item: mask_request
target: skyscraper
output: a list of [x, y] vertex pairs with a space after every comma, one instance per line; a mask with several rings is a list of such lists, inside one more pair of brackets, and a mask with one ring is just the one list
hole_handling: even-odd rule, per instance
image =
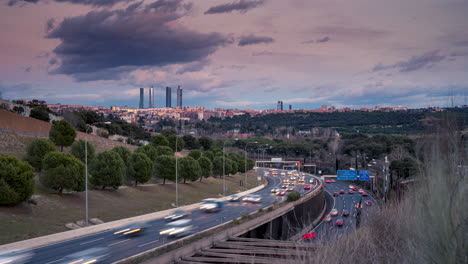
[[148, 108], [153, 108], [155, 107], [154, 102], [154, 88], [152, 87], [150, 88], [149, 89], [149, 104]]
[[171, 104], [171, 87], [166, 87], [166, 107], [172, 107]]
[[144, 108], [144, 88], [140, 88], [140, 96], [139, 107], [140, 109]]
[[178, 108], [182, 108], [182, 87], [181, 89], [180, 84], [177, 89], [177, 106]]
[[277, 104], [277, 110], [279, 111], [283, 111], [283, 101], [278, 101]]
[[290, 103], [289, 107], [289, 110], [292, 110], [292, 105]]

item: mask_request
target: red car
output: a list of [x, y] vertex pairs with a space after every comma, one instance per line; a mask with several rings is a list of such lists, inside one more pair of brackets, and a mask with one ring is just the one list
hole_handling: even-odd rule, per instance
[[308, 185], [307, 185], [302, 188], [305, 190], [309, 190], [312, 188]]
[[345, 194], [346, 192], [344, 190], [340, 190], [339, 194], [340, 193], [341, 194]]
[[328, 183], [332, 183], [332, 180], [327, 180], [324, 182]]
[[344, 209], [342, 213], [342, 216], [349, 216], [350, 215], [350, 211], [346, 209]]
[[365, 192], [361, 193], [362, 196], [367, 197], [369, 195]]
[[335, 226], [339, 226], [340, 227], [344, 225], [344, 220], [341, 218], [340, 218], [336, 220], [334, 224]]
[[278, 196], [284, 196], [285, 195], [285, 191], [283, 190], [280, 191], [276, 193]]
[[363, 207], [362, 204], [357, 203], [356, 205], [355, 203], [355, 207], [358, 208], [362, 208]]
[[316, 235], [316, 233], [308, 233], [304, 235], [303, 234], [302, 239], [309, 240], [315, 237]]
[[331, 182], [335, 183], [337, 181], [335, 180], [331, 180]]
[[356, 193], [352, 190], [351, 190], [347, 193], [352, 194]]
[[352, 190], [354, 191], [358, 191], [359, 188], [357, 187], [353, 187]]
[[372, 201], [365, 201], [365, 204], [369, 206], [373, 205], [372, 204]]
[[333, 192], [333, 196], [338, 196], [339, 195], [338, 192]]

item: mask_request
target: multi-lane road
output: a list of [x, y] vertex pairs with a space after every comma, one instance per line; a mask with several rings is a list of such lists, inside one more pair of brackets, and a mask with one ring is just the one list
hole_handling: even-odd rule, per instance
[[[56, 264], [70, 261], [64, 257], [69, 255], [81, 252], [90, 249], [100, 247], [104, 248], [109, 253], [109, 257], [104, 261], [99, 263], [111, 263], [135, 255], [178, 239], [160, 235], [160, 231], [166, 228], [167, 222], [162, 218], [147, 222], [147, 227], [144, 231], [133, 236], [121, 236], [113, 234], [120, 229], [116, 229], [103, 232], [58, 243], [37, 248], [27, 251], [33, 255], [26, 263], [45, 264]], [[273, 187], [280, 188], [285, 177], [281, 177], [280, 173], [275, 176], [263, 169], [256, 169], [261, 174], [265, 174], [268, 183], [266, 187], [254, 194], [262, 195], [262, 199], [260, 203], [237, 202], [226, 202], [220, 212], [214, 213], [206, 213], [198, 209], [191, 211], [190, 218], [194, 227], [193, 232], [196, 233], [214, 227], [223, 223], [254, 212], [258, 211], [258, 209], [267, 207], [285, 200], [287, 196], [278, 196], [270, 192]], [[304, 195], [303, 185], [297, 185], [293, 188]], [[312, 176], [306, 175], [306, 183], [308, 183]]]

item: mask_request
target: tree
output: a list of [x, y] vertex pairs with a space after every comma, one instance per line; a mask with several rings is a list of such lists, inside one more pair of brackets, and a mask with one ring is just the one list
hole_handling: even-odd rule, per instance
[[205, 150], [210, 150], [213, 144], [213, 140], [211, 138], [203, 136], [198, 139], [198, 141], [200, 145], [203, 149], [203, 150], [207, 151]]
[[142, 153], [133, 153], [130, 157], [129, 167], [128, 170], [128, 175], [127, 173], [128, 178], [135, 181], [135, 186], [137, 186], [138, 182], [143, 183], [149, 181], [152, 175], [153, 166], [153, 162], [146, 155]]
[[[229, 175], [237, 173], [237, 166], [235, 169], [234, 166], [235, 162], [230, 159], [227, 157], [225, 157], [225, 168], [224, 170], [226, 175]], [[236, 171], [233, 170], [236, 169]]]
[[140, 153], [142, 153], [148, 156], [149, 159], [153, 161], [156, 159], [157, 155], [157, 153], [156, 148], [151, 145], [146, 145], [138, 148], [135, 152]]
[[209, 159], [213, 162], [214, 158], [214, 153], [211, 151], [204, 151], [202, 155], [203, 156], [208, 158]]
[[198, 160], [201, 170], [201, 174], [200, 181], [201, 181], [203, 177], [207, 178], [211, 176], [213, 168], [213, 164], [210, 159], [204, 156], [203, 156], [198, 159]]
[[290, 202], [298, 200], [300, 197], [300, 193], [296, 191], [293, 191], [289, 193], [287, 199], [288, 202]]
[[0, 154], [0, 205], [13, 205], [18, 204], [30, 198], [34, 190], [33, 167], [26, 162], [18, 160], [16, 157], [10, 155]]
[[[171, 135], [176, 135], [176, 130], [172, 128], [170, 129], [165, 129], [162, 131], [162, 135], [166, 137], [166, 138], [170, 136]], [[175, 126], [175, 123], [171, 122], [173, 123], [170, 125]]]
[[128, 148], [122, 146], [118, 146], [111, 149], [111, 150], [117, 153], [122, 159], [126, 165], [128, 165], [130, 157], [132, 153]]
[[[170, 134], [172, 135], [167, 136], [167, 138], [169, 142], [169, 147], [171, 147], [175, 152], [179, 152], [179, 151], [183, 150], [184, 146], [184, 142], [182, 138], [180, 137], [178, 137], [174, 134]], [[175, 146], [176, 142], [177, 140], [177, 151]]]
[[46, 108], [42, 107], [35, 107], [31, 109], [30, 113], [30, 117], [33, 118], [47, 122], [51, 121], [50, 120], [49, 113]]
[[151, 145], [155, 147], [155, 148], [159, 146], [169, 146], [169, 142], [167, 138], [164, 135], [161, 134], [151, 137]]
[[201, 148], [200, 147], [200, 146], [197, 139], [191, 135], [185, 135], [181, 138], [184, 140], [186, 148], [190, 150], [197, 149]]
[[247, 171], [251, 170], [253, 169], [255, 165], [255, 161], [249, 158], [247, 160]]
[[121, 184], [122, 186], [125, 176], [126, 170], [124, 162], [120, 156], [116, 152], [110, 151], [106, 151], [98, 154], [92, 163], [90, 171], [91, 177], [90, 181], [93, 185], [98, 186], [102, 186], [102, 190], [107, 187], [112, 187], [116, 190]]
[[94, 159], [95, 155], [95, 150], [94, 145], [89, 142], [90, 141], [78, 140], [80, 141], [75, 141], [72, 145], [71, 149], [71, 153], [72, 155], [80, 160], [85, 163], [85, 141], [87, 145], [87, 153], [88, 157], [87, 158], [88, 162], [89, 162]]
[[163, 184], [165, 184], [165, 181], [168, 180], [174, 181], [175, 179], [175, 168], [176, 160], [174, 156], [172, 156], [162, 155], [157, 157], [154, 163], [154, 173], [157, 178], [163, 179]]
[[172, 156], [174, 155], [174, 151], [169, 147], [165, 146], [159, 146], [155, 148], [157, 149], [156, 150], [157, 156], [167, 155], [168, 156]]
[[81, 161], [70, 154], [61, 152], [54, 151], [47, 154], [43, 161], [43, 169], [46, 171], [40, 175], [40, 181], [44, 186], [62, 193], [64, 189], [80, 192], [85, 190], [85, 166]]
[[49, 134], [49, 139], [56, 145], [61, 147], [61, 151], [63, 152], [63, 147], [66, 146], [71, 146], [76, 136], [76, 132], [74, 128], [66, 121], [65, 120], [55, 121], [51, 128]]
[[213, 175], [216, 176], [222, 176], [223, 174], [223, 158], [221, 157], [216, 157], [213, 161]]
[[231, 169], [230, 174], [234, 175], [235, 174], [239, 172], [238, 164], [235, 160], [229, 159], [231, 163]]
[[188, 155], [189, 156], [195, 159], [196, 160], [198, 160], [200, 158], [202, 154], [200, 150], [196, 149], [195, 150], [191, 150]]
[[191, 182], [198, 180], [201, 175], [201, 170], [200, 166], [196, 160], [194, 158], [190, 157], [183, 157], [185, 158], [180, 158], [178, 161], [178, 172], [180, 177], [184, 179], [183, 183], [186, 183], [186, 180], [193, 181]]
[[28, 145], [27, 152], [25, 160], [32, 166], [38, 170], [41, 171], [42, 167], [42, 162], [44, 158], [49, 152], [56, 151], [55, 145], [49, 140], [47, 139], [35, 139], [30, 143], [32, 144]]
[[22, 106], [14, 106], [13, 109], [13, 111], [17, 113], [18, 114], [23, 114], [25, 110], [24, 109]]

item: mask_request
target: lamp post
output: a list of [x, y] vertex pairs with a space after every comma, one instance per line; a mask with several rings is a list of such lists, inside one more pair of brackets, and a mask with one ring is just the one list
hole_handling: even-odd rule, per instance
[[245, 168], [244, 172], [245, 176], [245, 183], [244, 181], [245, 190], [247, 190], [247, 164], [246, 166], [247, 162], [247, 147], [249, 143], [256, 144], [258, 143], [256, 142], [247, 142], [245, 148], [245, 164], [244, 162]]
[[178, 207], [178, 159], [177, 155], [178, 145], [178, 138], [176, 134], [175, 151], [175, 156], [176, 162], [175, 166], [176, 178], [175, 182], [176, 188], [176, 207]]
[[87, 144], [87, 138], [88, 130], [92, 125], [99, 124], [111, 124], [111, 122], [107, 121], [105, 122], [97, 122], [93, 123], [86, 127], [85, 132], [86, 136], [85, 137], [85, 225], [88, 226], [88, 181], [88, 163]]

